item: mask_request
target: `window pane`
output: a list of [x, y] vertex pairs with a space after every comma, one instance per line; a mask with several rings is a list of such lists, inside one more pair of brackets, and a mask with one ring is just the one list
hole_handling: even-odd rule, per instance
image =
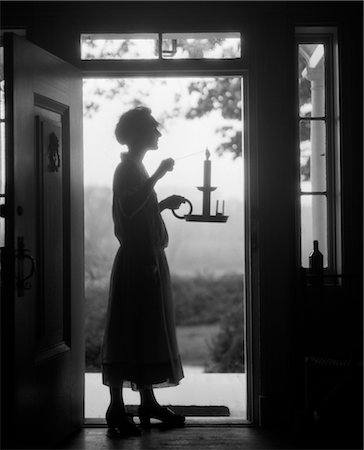
[[0, 120], [4, 120], [5, 118], [5, 102], [4, 87], [4, 80], [0, 81]]
[[163, 34], [162, 51], [163, 58], [184, 59], [200, 59], [204, 58], [223, 59], [228, 59], [239, 58], [241, 55], [241, 34], [236, 33], [167, 33]]
[[309, 257], [313, 250], [313, 241], [318, 239], [319, 245], [319, 249], [324, 257], [324, 267], [327, 267], [327, 205], [327, 201], [325, 195], [303, 195], [301, 198], [301, 245], [302, 267], [309, 268]]
[[5, 107], [4, 80], [4, 58], [3, 47], [0, 47], [0, 119], [4, 119], [5, 117]]
[[154, 33], [146, 34], [81, 34], [81, 59], [86, 60], [92, 60], [96, 59], [103, 60], [144, 59], [158, 59], [158, 34]]
[[326, 128], [324, 120], [300, 120], [300, 158], [301, 180], [301, 190], [304, 192], [321, 192], [326, 191]]
[[321, 117], [325, 116], [325, 49], [324, 44], [314, 43], [316, 44], [300, 44], [299, 47], [298, 75], [299, 91], [299, 97], [300, 117]]
[[0, 193], [4, 195], [5, 189], [5, 123], [1, 121], [0, 126]]

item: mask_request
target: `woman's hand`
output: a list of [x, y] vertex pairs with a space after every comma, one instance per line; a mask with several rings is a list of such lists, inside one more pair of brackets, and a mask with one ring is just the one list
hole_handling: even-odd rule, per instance
[[179, 208], [181, 204], [186, 202], [186, 200], [183, 196], [177, 195], [172, 195], [160, 202], [160, 210], [169, 209], [173, 210]]
[[167, 158], [169, 159], [162, 160], [162, 161], [159, 166], [155, 173], [155, 176], [159, 179], [163, 177], [168, 171], [172, 171], [173, 170], [175, 161], [171, 158]]

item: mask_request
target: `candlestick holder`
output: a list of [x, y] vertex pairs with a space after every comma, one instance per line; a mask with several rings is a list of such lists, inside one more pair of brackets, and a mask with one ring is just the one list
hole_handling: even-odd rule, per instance
[[192, 222], [211, 222], [222, 223], [227, 222], [228, 216], [224, 215], [224, 209], [225, 201], [222, 202], [222, 212], [219, 212], [218, 209], [219, 202], [217, 200], [216, 206], [216, 210], [215, 215], [211, 215], [211, 192], [215, 191], [218, 187], [211, 186], [211, 168], [210, 153], [207, 148], [205, 153], [206, 157], [204, 163], [204, 186], [198, 186], [197, 189], [202, 192], [203, 196], [203, 203], [202, 214], [198, 215], [192, 213], [192, 205], [190, 201], [186, 199], [190, 206], [190, 210], [189, 214], [182, 216], [177, 215], [173, 209], [172, 212], [177, 218]]

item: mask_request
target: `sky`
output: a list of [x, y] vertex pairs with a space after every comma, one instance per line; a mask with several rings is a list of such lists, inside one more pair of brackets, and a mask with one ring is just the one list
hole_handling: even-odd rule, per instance
[[[231, 155], [227, 154], [220, 157], [214, 152], [219, 142], [219, 138], [216, 133], [216, 127], [221, 125], [221, 116], [215, 112], [199, 119], [189, 120], [182, 118], [168, 120], [167, 129], [161, 129], [162, 135], [159, 141], [159, 150], [148, 152], [144, 160], [147, 171], [152, 174], [162, 159], [172, 157], [176, 161], [174, 171], [168, 174], [160, 181], [158, 186], [159, 190], [178, 189], [183, 196], [183, 189], [201, 185], [203, 180], [203, 162], [205, 158], [205, 148], [209, 149], [211, 153], [212, 169], [212, 184], [218, 187], [218, 192], [222, 198], [241, 197], [243, 186], [244, 169], [242, 159], [233, 160]], [[120, 116], [125, 110], [122, 93], [111, 100], [107, 99], [101, 100], [99, 111], [90, 118], [84, 117], [84, 153], [85, 185], [111, 185], [114, 170], [120, 159], [120, 153], [128, 150], [126, 146], [121, 146], [114, 137], [115, 126]], [[175, 92], [182, 92], [188, 80], [184, 79], [169, 79], [167, 85], [162, 83], [151, 90], [148, 78], [135, 80], [135, 90], [141, 90], [149, 94], [145, 97], [145, 104], [152, 109], [152, 114], [158, 119], [163, 113], [172, 111], [175, 105]], [[83, 92], [85, 96], [97, 86], [101, 85], [106, 80], [88, 80]], [[179, 100], [179, 106], [185, 109], [194, 99], [181, 96]], [[180, 160], [177, 159], [193, 153], [198, 153]]]

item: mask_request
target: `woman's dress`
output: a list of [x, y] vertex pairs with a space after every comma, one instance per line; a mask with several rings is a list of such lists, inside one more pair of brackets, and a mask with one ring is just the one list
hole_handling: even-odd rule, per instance
[[149, 181], [149, 177], [142, 163], [134, 160], [129, 154], [125, 153], [114, 174], [113, 189], [113, 217], [115, 234], [120, 243], [114, 262], [111, 275], [109, 297], [102, 351], [103, 384], [111, 386], [119, 386], [123, 380], [125, 386], [129, 386], [136, 390], [143, 386], [159, 387], [177, 385], [184, 376], [177, 344], [173, 303], [169, 270], [164, 250], [168, 244], [168, 235], [160, 211], [156, 194]]

